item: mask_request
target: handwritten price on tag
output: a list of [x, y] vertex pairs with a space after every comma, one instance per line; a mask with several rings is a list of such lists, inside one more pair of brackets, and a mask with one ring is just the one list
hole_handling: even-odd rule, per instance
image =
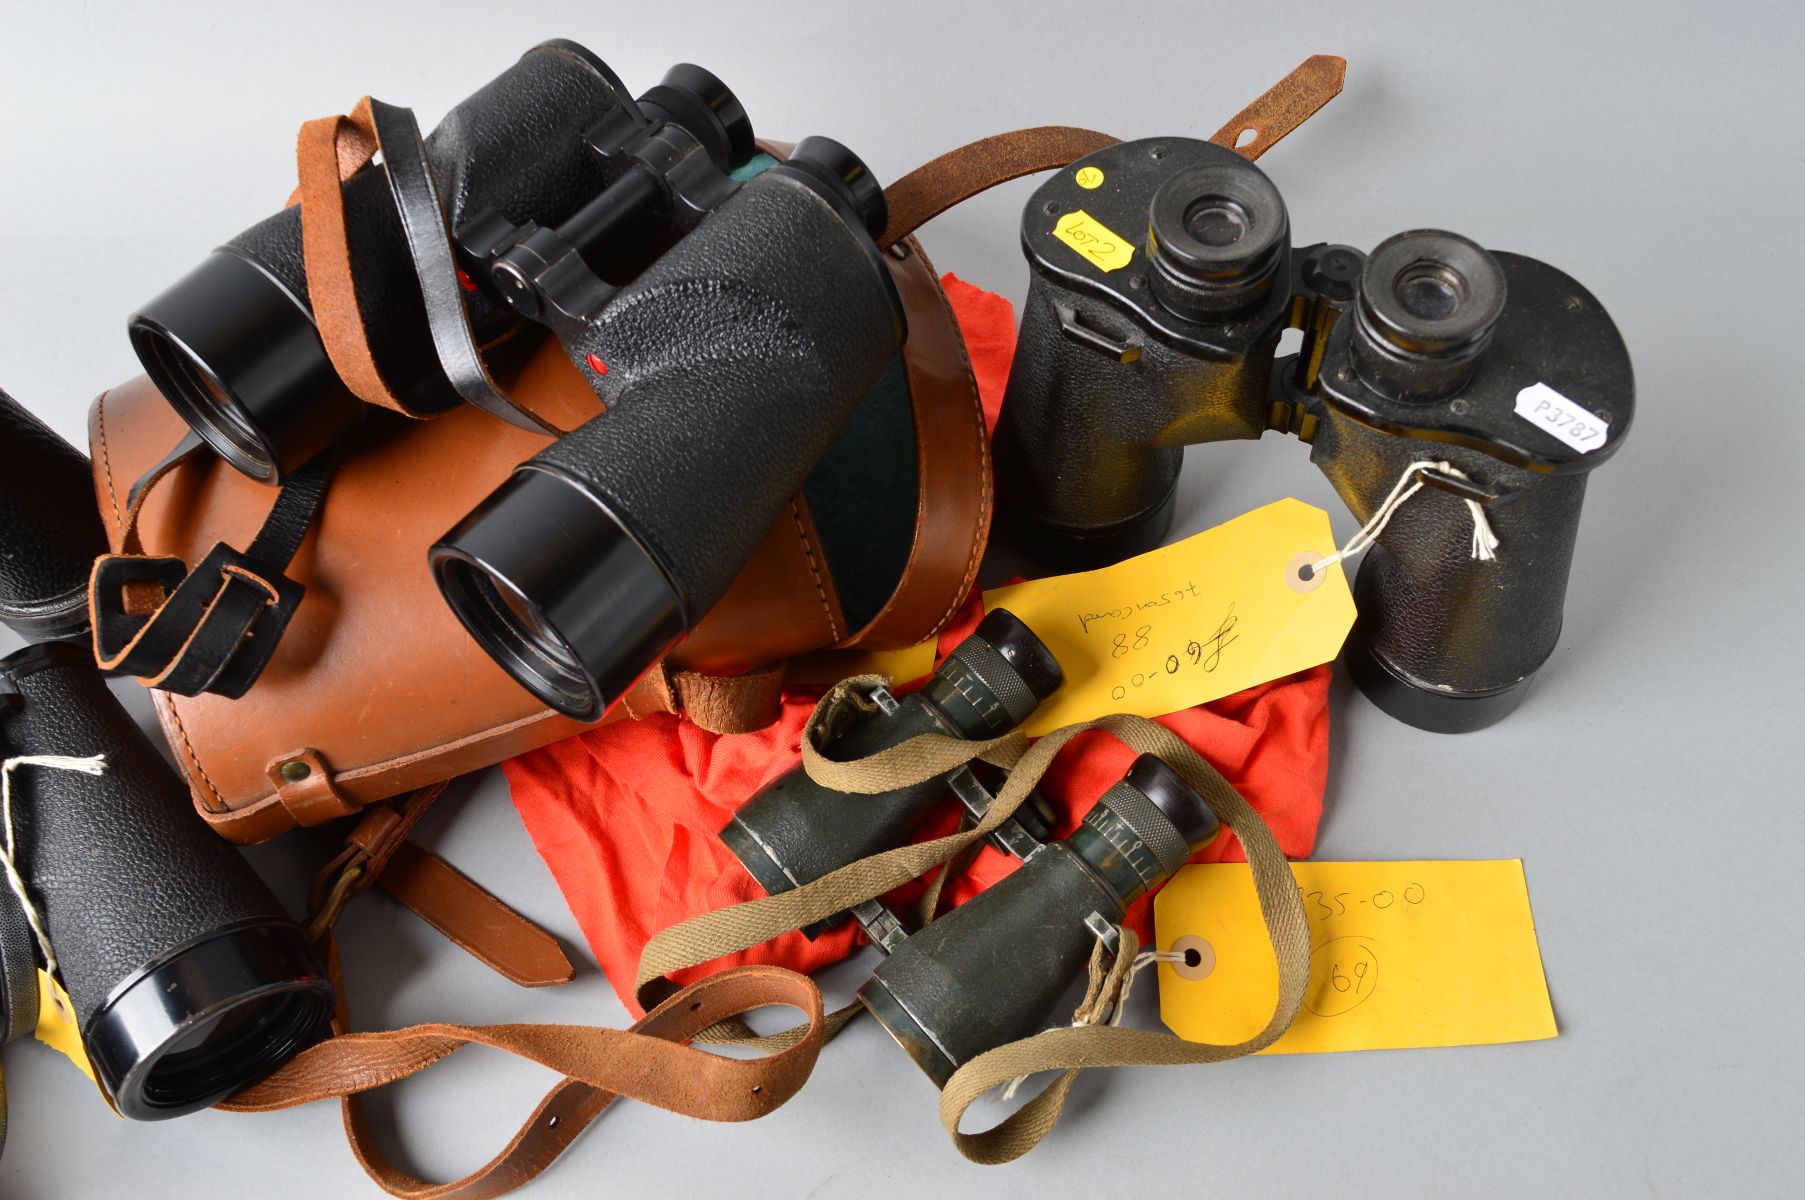
[[[1188, 667], [1212, 673], [1220, 666], [1224, 650], [1237, 639], [1234, 630], [1237, 620], [1232, 601], [1226, 615], [1213, 634], [1202, 640], [1191, 638], [1183, 648], [1183, 657], [1176, 653], [1167, 654], [1163, 662], [1147, 672], [1136, 672], [1130, 675], [1126, 684], [1118, 684], [1111, 689], [1111, 698], [1120, 702], [1127, 698], [1130, 687], [1139, 688], [1160, 672], [1167, 676], [1175, 676]], [[1110, 657], [1120, 659], [1150, 648], [1154, 630], [1152, 624], [1145, 624], [1127, 633], [1117, 633], [1111, 644]]]
[[1184, 540], [1098, 570], [1017, 583], [983, 593], [986, 608], [1007, 608], [1034, 630], [1064, 669], [1066, 683], [1023, 724], [1029, 736], [1118, 711], [1159, 718], [1332, 660], [1354, 619], [1353, 603], [1342, 571], [1323, 575], [1323, 586], [1305, 593], [1288, 586], [1286, 563], [1304, 551], [1321, 558], [1335, 548], [1326, 512], [1295, 500], [1282, 500]]

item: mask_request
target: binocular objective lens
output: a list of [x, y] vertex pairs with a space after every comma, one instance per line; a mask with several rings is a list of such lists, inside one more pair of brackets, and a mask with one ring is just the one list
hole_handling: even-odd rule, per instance
[[486, 636], [485, 643], [503, 657], [504, 666], [537, 682], [538, 687], [549, 693], [565, 695], [575, 701], [589, 692], [582, 666], [557, 631], [546, 622], [539, 610], [504, 580], [499, 580], [478, 565], [459, 563], [455, 569], [462, 578], [462, 590], [478, 602], [465, 608], [464, 614]]
[[1410, 315], [1423, 320], [1437, 321], [1451, 318], [1467, 296], [1467, 281], [1456, 271], [1445, 264], [1428, 261], [1420, 261], [1405, 268], [1396, 278], [1393, 285], [1398, 301]]
[[314, 1039], [324, 1014], [323, 1001], [309, 993], [286, 992], [249, 999], [195, 1022], [164, 1046], [142, 1082], [142, 1103], [147, 1110], [184, 1109], [249, 1079], [260, 1078]]
[[1234, 200], [1223, 196], [1205, 196], [1194, 202], [1185, 213], [1185, 228], [1190, 235], [1206, 246], [1223, 247], [1237, 243], [1252, 227], [1253, 219], [1246, 207]]
[[234, 468], [254, 478], [269, 479], [273, 473], [273, 461], [259, 434], [222, 383], [184, 346], [160, 330], [142, 328], [132, 330], [139, 355], [172, 406], [199, 435]]

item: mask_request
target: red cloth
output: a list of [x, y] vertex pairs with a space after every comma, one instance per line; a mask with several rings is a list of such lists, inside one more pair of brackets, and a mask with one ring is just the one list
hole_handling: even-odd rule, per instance
[[[786, 694], [780, 719], [766, 731], [734, 736], [712, 735], [666, 714], [604, 725], [504, 763], [513, 799], [534, 844], [551, 869], [605, 974], [630, 1011], [640, 950], [654, 934], [682, 919], [764, 894], [715, 836], [739, 804], [799, 761], [799, 733], [821, 692], [802, 688]], [[1329, 667], [1324, 666], [1159, 720], [1200, 751], [1268, 822], [1287, 856], [1304, 857], [1313, 849], [1327, 773]], [[989, 425], [994, 427], [1015, 342], [1011, 303], [948, 275], [943, 281], [970, 353]], [[1055, 835], [1063, 836], [1132, 762], [1133, 752], [1105, 733], [1082, 734], [1059, 757], [1038, 788], [1062, 819]], [[798, 933], [676, 976], [682, 983], [739, 962], [775, 962], [807, 973], [838, 961], [852, 951], [857, 929], [850, 922], [810, 943]], [[945, 902], [960, 903], [1014, 870], [1016, 860], [986, 847], [949, 889]], [[975, 594], [939, 639], [942, 655], [970, 633], [983, 613]], [[1207, 846], [1193, 861], [1242, 860], [1244, 855], [1231, 834]], [[919, 831], [923, 840], [953, 831], [959, 806], [950, 802]], [[1142, 900], [1127, 914], [1146, 942], [1151, 934], [1150, 901]], [[923, 886], [917, 882], [888, 897], [896, 905], [911, 904]]]

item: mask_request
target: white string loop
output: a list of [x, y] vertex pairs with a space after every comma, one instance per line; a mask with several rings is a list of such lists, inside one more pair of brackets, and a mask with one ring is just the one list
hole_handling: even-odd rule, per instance
[[[1099, 995], [1093, 1004], [1075, 1015], [1070, 1027], [1077, 1028], [1100, 1023], [1120, 1027], [1135, 977], [1148, 966], [1156, 962], [1181, 963], [1185, 962], [1185, 953], [1181, 951], [1146, 950], [1137, 954], [1123, 978], [1119, 989], [1113, 997], [1106, 994]], [[1010, 1080], [998, 1094], [1001, 1101], [1012, 1100], [1029, 1076], [1021, 1075]]]
[[[1464, 481], [1470, 481], [1466, 474], [1446, 461], [1419, 460], [1408, 466], [1384, 501], [1365, 525], [1338, 551], [1310, 565], [1311, 577], [1363, 551], [1375, 543], [1397, 509], [1425, 486], [1423, 472], [1432, 471]], [[1493, 561], [1500, 544], [1480, 504], [1465, 498], [1473, 523], [1470, 552], [1475, 561]]]
[[8, 759], [0, 764], [0, 828], [4, 833], [4, 844], [0, 859], [9, 888], [17, 897], [46, 965], [45, 970], [54, 977], [57, 972], [57, 961], [39, 914], [16, 864], [15, 838], [12, 808], [12, 772], [19, 767], [30, 766], [79, 772], [93, 776], [101, 776], [106, 770], [106, 757], [102, 754], [84, 758], [54, 755], [22, 756]]

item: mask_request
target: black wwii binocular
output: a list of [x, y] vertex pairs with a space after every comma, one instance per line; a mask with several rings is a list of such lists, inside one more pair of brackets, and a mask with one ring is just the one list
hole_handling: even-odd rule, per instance
[[[325, 1032], [335, 995], [303, 933], [235, 849], [215, 837], [192, 812], [185, 787], [110, 692], [86, 651], [66, 643], [43, 643], [0, 659], [0, 760], [27, 758], [10, 772], [10, 872], [0, 887], [0, 1039], [30, 1035], [39, 1014], [38, 969], [47, 968], [64, 986], [98, 1083], [121, 1115], [146, 1120], [178, 1116], [211, 1105], [267, 1075]], [[103, 758], [95, 773], [30, 760]]]
[[[758, 153], [744, 108], [725, 85], [702, 68], [681, 64], [636, 101], [593, 53], [564, 41], [545, 43], [455, 108], [423, 144], [407, 111], [371, 103], [384, 165], [354, 174], [343, 187], [345, 233], [375, 371], [410, 411], [426, 416], [467, 400], [518, 424], [530, 421], [496, 392], [479, 356], [528, 343], [531, 328], [550, 329], [605, 408], [527, 463], [429, 551], [446, 600], [486, 652], [550, 707], [592, 721], [715, 603], [896, 351], [905, 331], [902, 306], [874, 239], [888, 217], [880, 187], [856, 155], [830, 138], [805, 138], [782, 163]], [[363, 410], [336, 373], [309, 308], [300, 213], [290, 207], [245, 231], [131, 320], [132, 339], [146, 370], [198, 434], [240, 471], [272, 483], [324, 453]]]
[[[1169, 529], [1183, 446], [1282, 431], [1298, 435], [1356, 517], [1371, 520], [1407, 470], [1429, 490], [1394, 512], [1356, 576], [1358, 622], [1346, 652], [1352, 677], [1381, 708], [1419, 728], [1450, 732], [1482, 728], [1509, 714], [1556, 643], [1587, 473], [1617, 450], [1633, 417], [1633, 379], [1626, 347], [1602, 306], [1571, 277], [1530, 257], [1487, 250], [1456, 234], [1420, 229], [1389, 238], [1369, 255], [1339, 244], [1293, 249], [1285, 204], [1266, 174], [1234, 152], [1206, 142], [1167, 137], [1122, 143], [1075, 162], [1036, 190], [1025, 211], [1021, 236], [1033, 276], [997, 439], [997, 463], [1014, 533], [1027, 551], [1066, 570], [1094, 566], [1156, 547]], [[1480, 505], [1501, 544], [1494, 561], [1474, 561], [1464, 501]], [[1287, 328], [1304, 334], [1296, 355], [1274, 357]], [[1446, 461], [1459, 476], [1419, 465]]]
[[[1024, 861], [1017, 872], [913, 934], [880, 900], [865, 901], [850, 912], [887, 956], [859, 998], [939, 1086], [970, 1057], [1043, 1029], [1087, 960], [1095, 937], [1112, 937], [1129, 904], [1161, 883], [1216, 834], [1217, 822], [1206, 802], [1163, 762], [1145, 755], [1099, 799], [1070, 837], [1052, 842], [1053, 814], [1033, 795], [990, 835], [991, 845]], [[848, 795], [816, 784], [799, 766], [768, 785], [741, 807], [720, 836], [769, 895], [799, 887], [849, 863], [904, 843], [918, 822], [952, 793], [975, 824], [995, 798], [969, 767], [908, 787], [871, 795]], [[1057, 662], [1027, 626], [1005, 610], [995, 610], [959, 645], [921, 689], [899, 699], [880, 687], [871, 694], [874, 709], [827, 733], [821, 752], [835, 761], [865, 757], [927, 732], [973, 740], [995, 737], [1022, 723], [1064, 680]]]

